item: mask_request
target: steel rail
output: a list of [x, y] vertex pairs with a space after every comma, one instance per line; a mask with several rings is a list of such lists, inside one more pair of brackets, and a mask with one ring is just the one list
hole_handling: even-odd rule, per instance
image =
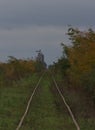
[[65, 98], [59, 88], [57, 83], [56, 82], [54, 77], [52, 75], [52, 78], [53, 80], [57, 90], [58, 90], [59, 94], [61, 97], [64, 103], [67, 108], [70, 115], [77, 129], [78, 130], [80, 130], [79, 124], [78, 124], [72, 111], [71, 110], [70, 106], [68, 104], [65, 99]]
[[31, 102], [36, 91], [43, 77], [44, 73], [43, 73], [38, 82], [31, 95], [29, 100], [27, 104], [27, 106], [23, 115], [21, 118], [19, 123], [16, 129], [17, 130], [19, 130], [20, 129], [25, 118], [28, 112]]

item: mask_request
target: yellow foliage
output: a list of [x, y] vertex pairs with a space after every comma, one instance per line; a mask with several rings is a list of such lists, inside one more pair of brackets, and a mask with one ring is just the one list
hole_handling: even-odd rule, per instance
[[74, 38], [75, 38], [74, 41], [75, 42], [71, 47], [70, 45], [67, 49], [68, 53], [68, 59], [70, 63], [71, 67], [69, 73], [70, 73], [77, 79], [79, 79], [80, 76], [93, 70], [94, 67], [95, 69], [95, 41], [93, 37], [95, 37], [95, 36], [94, 32], [92, 36], [90, 33], [91, 32], [83, 32], [82, 34], [78, 33]]

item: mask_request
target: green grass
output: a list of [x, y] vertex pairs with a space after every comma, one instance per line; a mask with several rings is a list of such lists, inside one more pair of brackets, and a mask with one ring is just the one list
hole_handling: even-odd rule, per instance
[[61, 111], [58, 107], [57, 109], [56, 102], [60, 102], [59, 96], [58, 98], [57, 95], [53, 94], [53, 91], [51, 91], [52, 87], [55, 87], [51, 85], [53, 84], [52, 83], [50, 79], [45, 76], [44, 77], [44, 78], [41, 83], [35, 95], [31, 104], [31, 107], [26, 118], [25, 119], [25, 120], [20, 130], [63, 130], [63, 129], [67, 130], [71, 129], [69, 130], [75, 130], [75, 127], [70, 117], [69, 116], [67, 111], [65, 110], [63, 110], [67, 108], [63, 107], [65, 108]]
[[77, 90], [73, 88], [68, 88], [64, 82], [61, 78], [57, 78], [60, 76], [56, 76], [56, 79], [58, 83], [61, 90], [62, 90], [63, 94], [64, 95], [67, 102], [70, 106], [76, 118], [81, 129], [82, 130], [95, 130], [95, 106], [94, 106], [92, 101], [91, 100], [87, 95], [86, 93], [81, 90]]
[[35, 85], [39, 78], [37, 77], [39, 76], [34, 75], [29, 78], [23, 79], [20, 81], [11, 86], [0, 86], [0, 130], [15, 130], [20, 119], [25, 110], [27, 102], [28, 98], [29, 100], [30, 95], [33, 90], [33, 89], [35, 86]]
[[[76, 129], [68, 112], [66, 107], [64, 106], [63, 102], [60, 97], [52, 82], [50, 75], [46, 75], [48, 74], [46, 73], [39, 86], [35, 94], [31, 103], [31, 106], [22, 126], [20, 130], [76, 130]], [[0, 86], [0, 130], [15, 130], [18, 124], [20, 119], [24, 112], [27, 104], [27, 102], [36, 84], [39, 79], [39, 75], [32, 75], [31, 77], [23, 79], [15, 83], [11, 86]], [[67, 88], [62, 81], [62, 80], [61, 76], [57, 75], [56, 76], [58, 77], [56, 78], [61, 89], [62, 89], [63, 86], [63, 91], [67, 101], [70, 105], [73, 112], [80, 126], [81, 130], [94, 130], [95, 128], [95, 122], [94, 109], [87, 97], [82, 93], [80, 92], [76, 93], [76, 91]]]

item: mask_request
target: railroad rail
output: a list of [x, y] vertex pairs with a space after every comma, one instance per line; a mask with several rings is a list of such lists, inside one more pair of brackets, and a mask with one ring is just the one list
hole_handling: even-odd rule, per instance
[[[68, 110], [69, 113], [72, 119], [74, 124], [75, 124], [77, 130], [80, 130], [79, 124], [78, 123], [70, 107], [66, 101], [65, 98], [60, 90], [56, 81], [53, 75], [51, 75], [52, 79], [57, 90], [65, 105]], [[20, 130], [21, 127], [23, 122], [24, 122], [24, 120], [29, 110], [31, 102], [32, 102], [33, 96], [34, 96], [37, 89], [45, 73], [45, 71], [40, 78], [32, 93], [30, 99], [28, 101], [27, 106], [23, 115], [20, 120], [16, 129], [16, 130]]]
[[21, 118], [19, 123], [16, 129], [17, 130], [19, 130], [20, 129], [25, 118], [28, 112], [31, 102], [36, 91], [43, 77], [44, 73], [43, 73], [38, 82], [32, 93], [30, 98], [27, 104], [27, 106], [25, 111], [22, 117]]
[[66, 101], [65, 98], [59, 88], [57, 82], [56, 82], [54, 77], [52, 75], [52, 78], [56, 87], [56, 88], [58, 91], [58, 92], [62, 99], [65, 105], [68, 110], [69, 113], [75, 125], [77, 130], [80, 130], [79, 124], [78, 124], [72, 111], [70, 107]]

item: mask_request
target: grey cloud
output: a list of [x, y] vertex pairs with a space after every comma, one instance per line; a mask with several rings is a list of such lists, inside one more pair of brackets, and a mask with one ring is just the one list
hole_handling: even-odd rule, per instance
[[38, 25], [50, 25], [63, 26], [68, 24], [77, 25], [90, 25], [94, 24], [95, 8], [94, 9], [95, 2], [92, 0], [91, 1], [83, 0], [77, 1], [79, 0], [47, 0], [49, 1], [41, 0], [20, 0], [16, 0], [18, 1], [12, 0], [1, 0], [0, 3], [0, 26], [6, 27], [20, 27]]
[[64, 35], [66, 31], [66, 28], [58, 27], [47, 26], [49, 27], [42, 26], [44, 27], [38, 26], [36, 26], [34, 27], [22, 29], [16, 29], [8, 31], [6, 30], [0, 31], [0, 60], [6, 60], [7, 56], [11, 55], [14, 56], [24, 58], [22, 57], [28, 58], [26, 57], [31, 57], [36, 55], [35, 51], [38, 49], [42, 49], [43, 53], [44, 53], [46, 58], [46, 62], [49, 64], [53, 62], [52, 61], [56, 60], [61, 54], [61, 48], [60, 44], [63, 39], [66, 40], [65, 36]]

